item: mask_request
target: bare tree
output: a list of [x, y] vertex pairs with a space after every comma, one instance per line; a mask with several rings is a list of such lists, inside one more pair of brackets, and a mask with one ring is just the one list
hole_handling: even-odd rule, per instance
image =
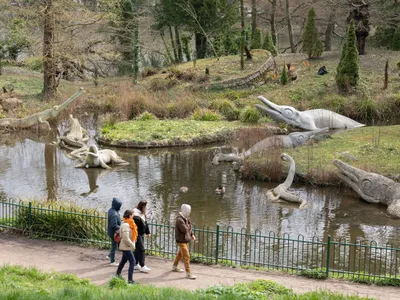
[[50, 99], [54, 97], [57, 90], [56, 77], [56, 69], [54, 55], [54, 44], [55, 22], [55, 17], [54, 13], [53, 0], [44, 0], [45, 7], [44, 12], [44, 22], [43, 45], [43, 56], [44, 60], [43, 69], [44, 74], [43, 89], [43, 94], [46, 99]]
[[288, 33], [290, 45], [291, 51], [292, 53], [296, 53], [296, 50], [293, 37], [293, 33], [291, 21], [290, 10], [289, 4], [289, 0], [285, 0], [285, 12], [288, 29]]
[[276, 29], [275, 18], [276, 12], [277, 0], [269, 0], [270, 4], [271, 2], [270, 22], [270, 28], [272, 40], [275, 46], [277, 46], [277, 36]]
[[254, 38], [256, 29], [257, 27], [257, 9], [256, 0], [251, 0], [252, 10], [252, 15], [251, 13], [252, 21], [251, 26], [252, 32], [252, 36], [251, 34], [252, 39]]

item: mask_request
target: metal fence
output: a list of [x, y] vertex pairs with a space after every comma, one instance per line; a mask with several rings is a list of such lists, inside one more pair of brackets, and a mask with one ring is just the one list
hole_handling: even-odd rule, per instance
[[[374, 281], [383, 278], [400, 279], [399, 272], [400, 248], [394, 248], [389, 245], [378, 246], [376, 242], [370, 242], [356, 241], [350, 244], [347, 240], [332, 241], [329, 236], [325, 242], [315, 238], [306, 241], [301, 234], [294, 239], [287, 234], [279, 236], [272, 232], [264, 236], [258, 229], [253, 233], [249, 233], [244, 229], [239, 232], [234, 232], [232, 227], [222, 228], [218, 224], [214, 229], [207, 226], [193, 229], [198, 240], [190, 243], [191, 260], [208, 264], [219, 264], [229, 266], [247, 266], [281, 270], [289, 272], [314, 272], [325, 277], [333, 276]], [[105, 214], [100, 214], [93, 211], [62, 208], [24, 202], [14, 202], [10, 200], [5, 202], [0, 202], [0, 228], [17, 231], [27, 234], [48, 237], [61, 240], [69, 240], [100, 245], [106, 247], [110, 246], [110, 240], [107, 235], [107, 218]], [[150, 238], [145, 240], [147, 253], [155, 255], [172, 258], [176, 253], [177, 249], [174, 236], [174, 225], [151, 222], [149, 226], [152, 234]]]

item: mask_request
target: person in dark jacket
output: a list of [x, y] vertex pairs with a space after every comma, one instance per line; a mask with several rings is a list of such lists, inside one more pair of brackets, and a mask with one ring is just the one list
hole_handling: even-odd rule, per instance
[[136, 243], [136, 248], [134, 253], [137, 264], [135, 267], [135, 269], [141, 272], [148, 273], [151, 269], [145, 265], [145, 257], [144, 236], [146, 234], [148, 238], [150, 235], [150, 233], [148, 225], [146, 219], [146, 213], [147, 201], [143, 200], [138, 203], [137, 207], [133, 210], [134, 214], [133, 218], [137, 226], [138, 230], [138, 237]]
[[177, 272], [183, 272], [183, 269], [178, 268], [179, 260], [183, 259], [186, 272], [186, 278], [191, 279], [197, 279], [191, 272], [190, 265], [190, 256], [188, 247], [188, 243], [192, 240], [197, 240], [192, 230], [192, 225], [189, 219], [190, 214], [191, 210], [191, 206], [186, 204], [181, 205], [181, 210], [176, 218], [175, 229], [175, 237], [178, 247], [178, 252], [174, 261], [172, 271]]
[[112, 201], [112, 207], [109, 209], [108, 214], [108, 229], [107, 233], [111, 240], [111, 249], [108, 256], [106, 257], [110, 260], [110, 264], [113, 265], [117, 266], [115, 254], [118, 246], [116, 242], [114, 240], [114, 233], [118, 230], [120, 229], [121, 221], [121, 219], [119, 213], [120, 207], [121, 209], [122, 201], [119, 199], [114, 197]]

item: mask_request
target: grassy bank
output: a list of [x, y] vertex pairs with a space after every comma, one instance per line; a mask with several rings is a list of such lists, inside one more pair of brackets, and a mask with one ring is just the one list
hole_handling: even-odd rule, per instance
[[206, 299], [302, 299], [330, 299], [334, 300], [349, 299], [373, 299], [354, 296], [345, 296], [338, 294], [323, 291], [300, 294], [296, 294], [290, 289], [271, 281], [259, 280], [246, 284], [236, 284], [232, 286], [215, 285], [205, 289], [193, 291], [194, 292], [170, 288], [157, 288], [151, 285], [129, 285], [123, 280], [116, 278], [111, 279], [108, 286], [96, 286], [84, 279], [80, 279], [73, 275], [56, 273], [57, 272], [45, 273], [33, 268], [25, 268], [17, 266], [3, 266], [0, 270], [0, 298], [3, 299], [166, 299], [170, 300], [179, 299], [197, 300]]
[[[400, 168], [400, 141], [398, 137], [400, 136], [400, 125], [395, 126], [369, 127], [364, 127], [335, 134], [325, 140], [312, 144], [293, 149], [288, 149], [282, 150], [289, 154], [294, 160], [296, 164], [296, 172], [301, 174], [305, 179], [317, 184], [336, 184], [340, 182], [336, 174], [337, 169], [332, 162], [335, 159], [339, 159], [351, 165], [369, 172], [372, 172], [396, 179]], [[281, 174], [287, 173], [283, 170], [288, 170], [288, 165], [279, 159], [280, 151], [256, 154], [245, 163], [242, 171], [244, 177], [254, 179], [267, 180], [271, 179], [280, 180]]]

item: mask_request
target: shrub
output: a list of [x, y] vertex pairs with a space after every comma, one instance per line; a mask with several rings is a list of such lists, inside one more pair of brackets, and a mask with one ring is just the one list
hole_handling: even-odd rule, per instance
[[44, 71], [43, 70], [43, 57], [39, 56], [41, 57], [32, 57], [26, 58], [24, 62], [26, 67], [29, 69], [40, 72]]
[[261, 114], [257, 108], [248, 106], [248, 107], [245, 108], [240, 115], [240, 120], [241, 122], [250, 123], [257, 123], [261, 117]]
[[235, 105], [228, 100], [224, 99], [226, 100], [214, 100], [211, 104], [211, 108], [215, 110], [217, 110], [229, 121], [237, 120], [239, 117], [240, 112], [239, 109], [237, 109]]
[[307, 269], [299, 271], [299, 274], [306, 277], [316, 279], [326, 279], [326, 273], [324, 270], [318, 269]]
[[337, 65], [336, 83], [340, 91], [347, 92], [349, 91], [351, 87], [355, 87], [359, 81], [359, 59], [356, 40], [356, 35], [354, 21], [352, 20], [348, 28], [345, 42], [342, 49], [341, 56], [338, 66]]
[[322, 56], [324, 50], [324, 46], [321, 40], [319, 39], [318, 39], [315, 44], [314, 56], [315, 58], [320, 57], [321, 57], [321, 54]]
[[200, 109], [202, 108], [198, 109], [193, 113], [191, 118], [194, 120], [201, 121], [220, 121], [222, 118], [220, 114], [214, 111], [206, 109]]
[[380, 48], [389, 49], [392, 47], [393, 39], [394, 34], [396, 30], [396, 27], [388, 25], [380, 25], [382, 26], [377, 26], [377, 28], [374, 34], [371, 38], [372, 45], [375, 47]]
[[311, 59], [315, 54], [316, 43], [318, 39], [318, 32], [317, 28], [315, 24], [315, 15], [316, 17], [315, 10], [311, 8], [308, 13], [304, 32], [303, 37], [303, 44], [302, 49], [304, 53], [307, 53], [309, 59]]
[[270, 52], [273, 56], [277, 56], [278, 52], [276, 47], [273, 43], [271, 36], [269, 32], [267, 32], [263, 42], [262, 49], [264, 49]]
[[392, 43], [392, 50], [399, 51], [400, 51], [400, 25], [396, 30], [393, 36]]
[[154, 114], [150, 113], [147, 111], [143, 112], [143, 113], [136, 117], [136, 120], [141, 121], [154, 120], [158, 119], [157, 118]]
[[150, 67], [146, 67], [142, 70], [141, 75], [142, 78], [148, 77], [154, 75], [158, 73], [158, 70], [156, 68], [152, 67], [148, 66]]
[[288, 77], [286, 64], [284, 64], [281, 75], [280, 80], [280, 81], [282, 85], [286, 85], [288, 82]]
[[182, 44], [183, 52], [185, 56], [187, 61], [190, 61], [191, 59], [190, 41], [190, 37], [188, 36], [184, 36], [180, 39], [182, 40]]
[[166, 90], [175, 86], [178, 82], [176, 79], [172, 78], [163, 79], [161, 78], [155, 78], [150, 81], [150, 89], [153, 91], [161, 91]]
[[252, 38], [251, 45], [251, 49], [261, 49], [262, 47], [262, 34], [260, 29], [258, 28], [257, 27], [254, 36]]

